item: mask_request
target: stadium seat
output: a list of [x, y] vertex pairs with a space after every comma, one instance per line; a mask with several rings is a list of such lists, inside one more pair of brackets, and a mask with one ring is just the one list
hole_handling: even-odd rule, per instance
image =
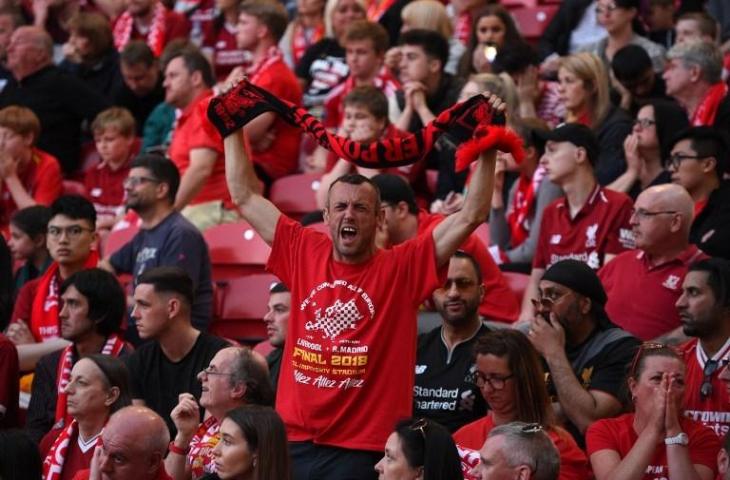
[[102, 246], [102, 256], [107, 257], [114, 253], [127, 243], [138, 233], [139, 229], [137, 226], [129, 226], [129, 227], [111, 231], [106, 238]]
[[530, 276], [526, 274], [515, 272], [502, 272], [503, 275], [507, 282], [509, 287], [515, 294], [520, 301], [523, 297], [526, 289], [529, 282]]
[[541, 36], [558, 9], [560, 5], [540, 5], [540, 6], [512, 9], [510, 12], [515, 20], [519, 31], [528, 41], [537, 41]]
[[533, 7], [537, 5], [537, 0], [501, 0], [499, 3], [504, 7], [511, 10], [518, 8], [526, 8]]
[[78, 195], [86, 198], [88, 197], [85, 185], [79, 181], [69, 180], [63, 180], [62, 183], [63, 195]]
[[291, 175], [280, 178], [273, 183], [270, 190], [269, 198], [280, 210], [289, 216], [298, 220], [305, 214], [318, 210], [315, 197], [315, 192], [319, 189], [321, 176], [320, 174], [303, 173]]
[[212, 322], [210, 330], [215, 335], [234, 339], [248, 344], [252, 344], [260, 341], [266, 337], [266, 330], [263, 318], [267, 311], [267, 303], [271, 286], [278, 281], [276, 277], [270, 274], [258, 273], [236, 278], [232, 278], [218, 283], [218, 289], [222, 292], [218, 318]]
[[264, 356], [266, 356], [271, 352], [274, 350], [274, 346], [272, 345], [268, 339], [263, 341], [262, 341], [255, 345], [253, 349], [256, 352]]
[[207, 229], [203, 234], [209, 248], [212, 267], [213, 281], [220, 281], [248, 274], [263, 272], [267, 260], [270, 253], [270, 248], [258, 234], [247, 222], [242, 221], [234, 223], [218, 225]]

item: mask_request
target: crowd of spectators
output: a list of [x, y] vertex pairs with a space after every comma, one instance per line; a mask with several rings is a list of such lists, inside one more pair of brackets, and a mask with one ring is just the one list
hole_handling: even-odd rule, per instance
[[[363, 479], [730, 480], [730, 8], [725, 0], [509, 0], [1, 0], [0, 16], [0, 478], [31, 480]], [[271, 248], [265, 269], [276, 277], [265, 299], [227, 287], [230, 278], [217, 272], [206, 234], [224, 224], [244, 225]], [[441, 133], [456, 105], [482, 95], [479, 114], [501, 119], [521, 147], [508, 153], [489, 146], [459, 172], [466, 144], [455, 129]], [[238, 296], [266, 311], [256, 327], [262, 338], [225, 338], [215, 333], [226, 296]], [[254, 89], [262, 89], [305, 120], [299, 125], [274, 106], [260, 111], [223, 131], [215, 117], [221, 104], [243, 109], [267, 100]], [[351, 162], [361, 144], [412, 146], [424, 155], [389, 166]], [[277, 183], [303, 177], [312, 184], [300, 200], [314, 211], [296, 216], [275, 201]], [[533, 8], [551, 12], [540, 37], [527, 36], [516, 12]], [[124, 230], [131, 236], [112, 250], [107, 241]], [[233, 275], [262, 275], [260, 267]], [[385, 147], [367, 153], [392, 155]]]

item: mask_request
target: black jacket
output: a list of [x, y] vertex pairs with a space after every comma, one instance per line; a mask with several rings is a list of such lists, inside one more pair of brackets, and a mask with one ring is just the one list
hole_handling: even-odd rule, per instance
[[726, 181], [717, 189], [712, 192], [705, 207], [693, 222], [690, 233], [690, 241], [708, 255], [720, 257], [730, 260], [730, 182]]
[[570, 40], [573, 31], [577, 26], [582, 18], [587, 8], [592, 2], [592, 0], [564, 0], [560, 6], [557, 12], [545, 30], [538, 44], [538, 51], [541, 61], [553, 53], [563, 56], [569, 53]]

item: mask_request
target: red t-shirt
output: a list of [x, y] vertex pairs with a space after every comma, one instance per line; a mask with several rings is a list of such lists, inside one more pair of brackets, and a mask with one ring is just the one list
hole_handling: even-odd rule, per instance
[[328, 235], [305, 227], [283, 215], [278, 222], [267, 268], [291, 289], [291, 311], [277, 392], [277, 410], [285, 421], [289, 441], [305, 441], [351, 449], [381, 451], [396, 421], [411, 416], [417, 327], [416, 313], [420, 305], [444, 280], [445, 270], [437, 271], [434, 242], [431, 235], [421, 235], [389, 250], [379, 250], [366, 262], [354, 266], [333, 260], [333, 245]]
[[[485, 288], [485, 294], [479, 309], [479, 314], [488, 319], [512, 323], [519, 317], [520, 307], [518, 299], [510, 289], [504, 277], [483, 243], [476, 235], [472, 234], [467, 239], [459, 249], [474, 257], [480, 267]], [[431, 231], [446, 217], [421, 211], [418, 216], [418, 235], [422, 234], [427, 231]]]
[[131, 160], [136, 154], [138, 150], [135, 150], [131, 155], [127, 162], [121, 166], [117, 170], [113, 170], [108, 164], [93, 167], [85, 172], [84, 177], [84, 183], [90, 199], [94, 205], [98, 218], [102, 218], [115, 217], [124, 212], [124, 201], [125, 195], [123, 183], [129, 173]]
[[632, 200], [625, 194], [606, 189], [597, 185], [575, 218], [570, 219], [570, 208], [565, 197], [557, 199], [546, 207], [543, 214], [537, 246], [533, 263], [534, 268], [546, 269], [560, 260], [573, 259], [584, 261], [592, 268], [597, 270], [603, 265], [606, 254], [617, 254], [633, 247], [633, 234], [629, 222], [632, 206]]
[[[335, 129], [340, 126], [344, 117], [344, 99], [355, 87], [355, 79], [350, 75], [345, 81], [332, 89], [325, 100], [324, 106], [325, 112], [323, 123], [328, 129]], [[389, 100], [395, 99], [396, 93], [401, 87], [399, 81], [394, 77], [390, 73], [384, 66], [374, 80], [373, 86], [381, 90]]]
[[0, 429], [13, 428], [18, 426], [19, 373], [18, 356], [16, 346], [6, 337], [0, 332]]
[[[633, 427], [634, 413], [629, 413], [617, 417], [598, 420], [589, 427], [586, 434], [588, 456], [602, 450], [612, 450], [618, 453], [621, 459], [625, 458], [636, 442], [638, 437]], [[717, 463], [716, 456], [721, 446], [719, 438], [708, 428], [697, 422], [682, 417], [680, 421], [681, 429], [689, 436], [689, 453], [692, 463], [696, 465], [704, 465], [717, 474]], [[666, 480], [669, 476], [669, 472], [666, 446], [660, 443], [657, 447], [644, 476], [642, 480]]]
[[[558, 450], [560, 457], [560, 480], [585, 480], [593, 478], [586, 455], [579, 447], [571, 435], [563, 429], [557, 427], [546, 432]], [[453, 434], [454, 441], [462, 448], [466, 448], [479, 451], [485, 442], [489, 433], [495, 427], [491, 413], [486, 416], [466, 425]]]
[[[730, 429], [730, 402], [724, 382], [719, 377], [720, 367], [711, 375], [712, 395], [703, 400], [700, 394], [700, 389], [704, 379], [703, 370], [708, 357], [698, 344], [698, 339], [694, 338], [680, 346], [686, 367], [685, 378], [685, 395], [683, 403], [685, 416], [706, 426], [711, 428], [720, 438], [724, 438]], [[730, 342], [727, 342], [713, 358], [718, 360], [727, 359], [730, 352]]]
[[[290, 125], [278, 116], [270, 128], [277, 136], [268, 149], [261, 151], [252, 151], [251, 155], [254, 162], [261, 167], [272, 180], [298, 171], [298, 165], [301, 136], [300, 128]], [[298, 106], [302, 104], [302, 90], [297, 78], [288, 66], [281, 59], [267, 64], [250, 78], [252, 83], [267, 90], [277, 97], [290, 102]]]
[[211, 90], [206, 90], [195, 98], [184, 110], [178, 119], [169, 150], [169, 156], [178, 168], [182, 177], [190, 165], [190, 151], [197, 148], [206, 148], [217, 152], [217, 158], [210, 176], [196, 196], [190, 201], [190, 205], [219, 200], [224, 202], [225, 207], [230, 209], [234, 208], [227, 186], [225, 176], [225, 166], [223, 148], [223, 140], [218, 132], [208, 119], [206, 113], [212, 94]]
[[[95, 448], [93, 445], [84, 453], [78, 443], [78, 431], [71, 436], [65, 451], [65, 459], [59, 480], [71, 480], [75, 479], [79, 471], [89, 469]], [[39, 447], [42, 458], [46, 457], [57, 438], [63, 432], [64, 428], [53, 429], [44, 436]]]
[[[62, 182], [61, 169], [57, 159], [53, 156], [36, 148], [32, 148], [32, 158], [27, 167], [19, 176], [19, 180], [26, 189], [31, 197], [39, 204], [48, 206], [62, 194]], [[8, 225], [12, 214], [18, 209], [14, 201], [4, 182], [0, 182], [0, 225]]]
[[634, 250], [622, 253], [607, 264], [598, 272], [608, 298], [605, 310], [612, 321], [643, 341], [654, 339], [672, 330], [680, 325], [678, 313], [675, 304], [681, 293], [682, 283], [690, 263], [706, 257], [696, 246], [691, 245], [675, 259], [657, 266], [651, 266], [646, 255], [640, 250]]
[[[167, 474], [164, 467], [164, 463], [161, 461], [158, 472], [158, 474], [155, 480], [173, 480], [173, 478]], [[90, 469], [80, 471], [74, 476], [72, 480], [89, 480], [90, 476]]]
[[213, 65], [217, 81], [224, 81], [235, 67], [240, 66], [246, 67], [250, 65], [252, 60], [250, 51], [238, 49], [236, 38], [237, 28], [224, 23], [221, 27], [216, 29], [214, 20], [206, 25], [203, 47], [212, 51]]

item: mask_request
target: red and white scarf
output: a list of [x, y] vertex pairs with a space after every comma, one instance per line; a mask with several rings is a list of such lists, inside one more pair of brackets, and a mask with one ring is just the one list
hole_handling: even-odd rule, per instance
[[190, 443], [190, 448], [187, 459], [190, 466], [193, 478], [200, 478], [207, 474], [216, 472], [215, 465], [213, 458], [213, 450], [220, 440], [220, 425], [216, 418], [211, 416], [198, 426], [198, 428]]
[[[57, 262], [53, 262], [39, 280], [38, 287], [31, 309], [30, 329], [34, 337], [38, 342], [59, 337], [59, 297], [60, 281], [59, 266]], [[89, 269], [97, 267], [99, 260], [98, 252], [91, 251], [82, 269]]]
[[261, 58], [252, 63], [252, 65], [246, 69], [246, 72], [249, 77], [251, 83], [256, 84], [260, 78], [261, 74], [271, 66], [277, 62], [283, 61], [282, 53], [277, 46], [271, 46]]
[[692, 126], [712, 126], [716, 117], [719, 105], [728, 93], [728, 85], [722, 82], [718, 82], [711, 87], [693, 114], [691, 122]]
[[[57, 399], [55, 417], [56, 426], [68, 425], [70, 418], [67, 412], [67, 395], [65, 390], [70, 381], [71, 371], [75, 363], [74, 346], [69, 344], [63, 351], [59, 360], [57, 374]], [[126, 344], [116, 333], [109, 336], [100, 353], [104, 355], [109, 355], [117, 358]]]
[[472, 17], [469, 11], [465, 11], [457, 16], [455, 20], [454, 37], [461, 43], [465, 46], [469, 44], [472, 28]]
[[[158, 1], [154, 7], [153, 15], [151, 25], [148, 33], [146, 36], [146, 42], [157, 58], [162, 52], [166, 42], [166, 34], [165, 23], [166, 11], [164, 6]], [[113, 33], [115, 47], [120, 51], [124, 48], [131, 39], [134, 26], [134, 18], [128, 11], [124, 11], [114, 24]]]
[[[71, 441], [78, 432], [78, 424], [74, 419], [59, 435], [51, 447], [48, 454], [45, 459], [43, 465], [43, 480], [59, 480], [62, 475], [64, 465]], [[101, 435], [97, 435], [95, 447], [100, 444]]]
[[528, 237], [530, 230], [528, 222], [530, 214], [534, 211], [537, 190], [545, 174], [544, 168], [538, 166], [531, 178], [520, 175], [518, 182], [516, 191], [507, 216], [507, 221], [510, 231], [510, 243], [512, 247], [516, 247], [523, 243]]
[[324, 23], [321, 23], [314, 27], [305, 27], [299, 21], [294, 23], [291, 42], [292, 57], [295, 65], [298, 64], [308, 48], [323, 38], [325, 31]]

